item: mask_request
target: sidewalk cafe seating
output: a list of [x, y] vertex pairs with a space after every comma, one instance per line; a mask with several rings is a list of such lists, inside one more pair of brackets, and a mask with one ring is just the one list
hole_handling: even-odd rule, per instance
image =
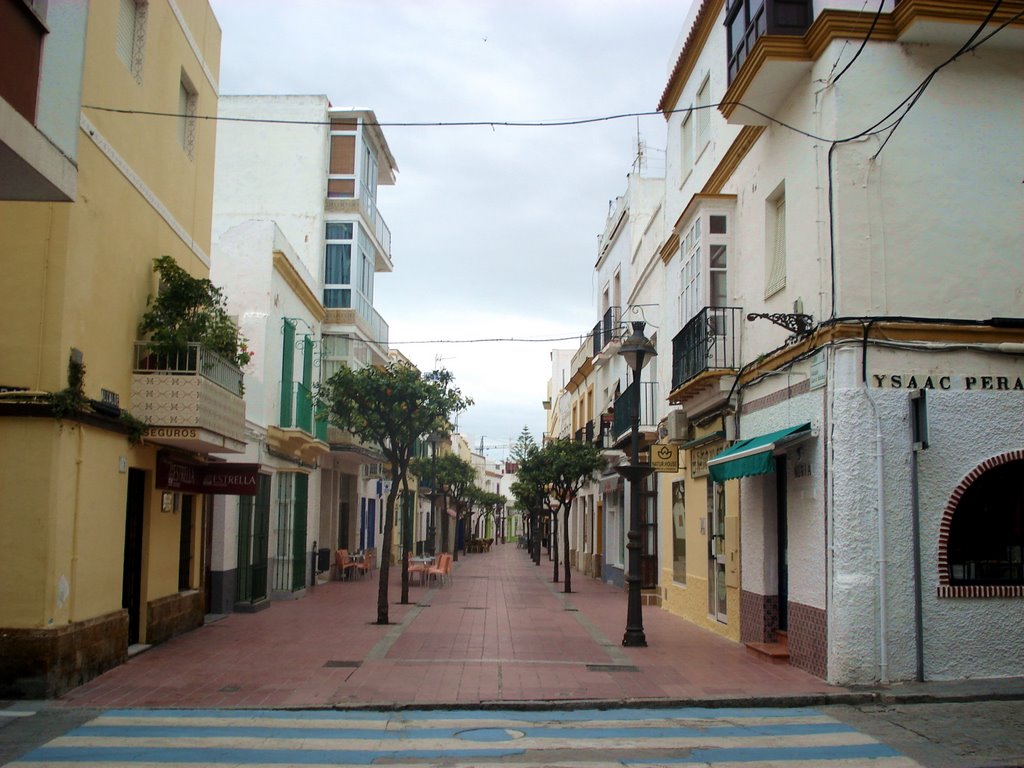
[[341, 579], [348, 577], [358, 568], [358, 564], [350, 557], [347, 549], [340, 549], [336, 551], [336, 565], [338, 576]]
[[362, 575], [366, 575], [373, 571], [374, 567], [374, 561], [376, 553], [374, 549], [370, 549], [365, 551], [361, 560], [355, 562], [355, 571], [359, 572]]
[[426, 572], [427, 578], [437, 577], [443, 587], [447, 579], [447, 583], [451, 584], [452, 555], [448, 553], [442, 553], [439, 557], [437, 563], [429, 567]]
[[423, 583], [429, 567], [431, 567], [430, 561], [422, 559], [418, 562], [414, 561], [411, 551], [407, 555], [409, 563], [408, 568], [410, 581], [414, 574], [418, 574], [419, 584]]

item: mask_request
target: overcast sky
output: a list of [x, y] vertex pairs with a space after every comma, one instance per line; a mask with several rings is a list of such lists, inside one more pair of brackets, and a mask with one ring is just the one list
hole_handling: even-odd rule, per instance
[[[459, 427], [477, 446], [483, 438], [489, 458], [502, 458], [505, 446], [526, 425], [538, 440], [545, 428], [544, 400], [552, 347], [574, 348], [598, 319], [593, 281], [597, 237], [603, 231], [610, 201], [622, 193], [636, 153], [638, 133], [647, 146], [648, 172], [664, 169], [665, 123], [660, 116], [614, 120], [573, 127], [398, 127], [388, 122], [537, 121], [588, 118], [655, 110], [691, 0], [211, 0], [223, 32], [220, 85], [221, 94], [325, 94], [334, 105], [374, 109], [399, 169], [396, 186], [380, 188], [379, 207], [392, 232], [393, 274], [377, 274], [374, 304], [390, 326], [390, 341], [423, 370], [444, 366], [476, 404], [459, 418]], [[482, 342], [477, 339], [553, 339], [573, 336], [567, 341]], [[446, 339], [442, 344], [413, 343]]]

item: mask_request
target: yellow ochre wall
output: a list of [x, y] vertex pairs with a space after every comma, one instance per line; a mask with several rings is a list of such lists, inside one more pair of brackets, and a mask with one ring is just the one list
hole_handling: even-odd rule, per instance
[[[134, 111], [177, 113], [183, 71], [198, 93], [197, 114], [216, 115], [221, 31], [207, 0], [149, 2], [141, 84], [115, 52], [118, 2], [89, 3], [82, 97], [83, 126], [78, 135], [78, 190], [75, 202], [62, 204], [0, 201], [0, 232], [4, 232], [4, 333], [0, 335], [0, 386], [55, 393], [66, 386], [69, 353], [73, 347], [83, 352], [86, 398], [101, 399], [101, 388], [118, 393], [122, 410], [130, 410], [134, 342], [148, 295], [156, 291], [152, 260], [166, 254], [194, 275], [207, 276], [211, 238], [215, 121], [197, 119], [193, 157], [181, 147], [178, 118], [99, 111], [95, 106]], [[160, 512], [160, 493], [153, 488], [157, 449], [154, 445], [131, 446], [125, 434], [95, 423], [50, 418], [43, 405], [32, 414], [0, 417], [0, 522], [4, 527], [5, 557], [0, 559], [0, 629], [56, 629], [121, 611], [126, 498], [128, 467], [147, 472], [143, 531], [141, 640], [146, 641], [146, 602], [177, 593], [180, 515]], [[202, 522], [202, 496], [195, 496], [192, 585], [199, 585]]]
[[[726, 528], [727, 578], [726, 597], [727, 623], [720, 622], [708, 612], [708, 574], [707, 477], [691, 478], [688, 453], [681, 451], [681, 462], [687, 468], [678, 474], [661, 474], [659, 488], [660, 551], [665, 554], [660, 561], [660, 585], [663, 597], [663, 608], [696, 624], [738, 642], [740, 635], [739, 509], [739, 482], [728, 481], [725, 488], [726, 508]], [[686, 585], [673, 581], [673, 542], [672, 483], [683, 478], [686, 484], [685, 524], [686, 528]], [[705, 532], [701, 532], [701, 520], [705, 521]], [[735, 553], [729, 560], [728, 553]]]

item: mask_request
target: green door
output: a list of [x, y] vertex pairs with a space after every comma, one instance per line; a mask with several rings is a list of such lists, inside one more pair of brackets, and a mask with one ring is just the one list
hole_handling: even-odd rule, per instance
[[295, 477], [295, 498], [293, 528], [293, 538], [292, 591], [302, 589], [305, 585], [307, 555], [306, 546], [308, 493], [308, 475], [297, 473]]
[[270, 475], [260, 474], [258, 478], [257, 496], [240, 496], [238, 535], [238, 558], [236, 600], [240, 602], [256, 602], [267, 597], [268, 545], [270, 506]]

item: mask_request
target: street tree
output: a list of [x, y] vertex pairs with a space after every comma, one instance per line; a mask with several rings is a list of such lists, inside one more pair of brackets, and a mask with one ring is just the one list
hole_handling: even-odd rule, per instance
[[584, 485], [591, 481], [596, 472], [605, 466], [606, 460], [601, 450], [590, 442], [561, 439], [548, 442], [540, 452], [545, 458], [546, 486], [549, 497], [557, 503], [556, 510], [562, 513], [562, 535], [564, 574], [564, 593], [571, 592], [571, 573], [569, 559], [569, 527], [572, 504]]
[[[445, 507], [460, 500], [467, 487], [473, 484], [475, 472], [471, 465], [454, 453], [437, 454], [436, 459], [420, 457], [413, 459], [410, 464], [410, 471], [422, 480], [434, 476], [435, 493], [445, 498]], [[448, 551], [449, 541], [449, 517], [446, 509], [439, 509], [434, 513], [440, 516], [440, 529], [441, 551]]]
[[510, 453], [517, 464], [516, 479], [510, 489], [520, 508], [525, 511], [527, 516], [529, 549], [535, 564], [540, 565], [540, 519], [545, 510], [545, 502], [547, 498], [546, 486], [549, 482], [546, 467], [547, 459], [533, 440], [529, 430], [525, 428]]
[[[471, 405], [472, 399], [463, 395], [453, 382], [453, 375], [447, 370], [437, 370], [424, 374], [409, 364], [393, 363], [382, 367], [370, 366], [356, 370], [344, 366], [324, 384], [319, 395], [320, 404], [329, 414], [330, 422], [337, 427], [348, 430], [361, 440], [379, 446], [390, 466], [391, 484], [386, 503], [383, 554], [380, 561], [377, 624], [388, 624], [388, 579], [397, 500], [401, 486], [409, 499], [408, 477], [409, 467], [418, 439], [434, 430], [449, 430], [454, 416]], [[407, 557], [402, 557], [402, 602], [407, 604], [409, 580]]]

